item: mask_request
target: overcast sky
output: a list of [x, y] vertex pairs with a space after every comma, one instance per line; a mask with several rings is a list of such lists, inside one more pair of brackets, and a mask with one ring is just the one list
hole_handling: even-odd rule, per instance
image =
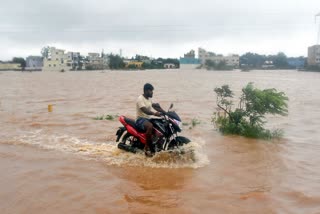
[[53, 46], [70, 51], [77, 51], [84, 55], [90, 52], [100, 52], [103, 48], [105, 53], [118, 53], [121, 48], [124, 57], [139, 54], [155, 57], [180, 57], [191, 49], [197, 50], [198, 46], [216, 53], [226, 54], [235, 53], [240, 55], [249, 52], [255, 52], [261, 54], [275, 54], [280, 51], [285, 52], [287, 56], [307, 56], [307, 46], [316, 44], [318, 31], [320, 23], [320, 15], [315, 23], [315, 15], [320, 13], [320, 0], [199, 0], [195, 1], [177, 0], [164, 0], [160, 1], [146, 0], [76, 0], [2, 0], [0, 8], [0, 60], [8, 60], [15, 56], [40, 55], [40, 51], [43, 46]]

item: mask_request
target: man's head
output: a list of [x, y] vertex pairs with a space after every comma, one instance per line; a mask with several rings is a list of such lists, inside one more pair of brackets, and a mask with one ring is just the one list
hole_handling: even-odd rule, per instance
[[146, 83], [144, 86], [144, 96], [147, 98], [152, 98], [153, 94], [154, 87], [149, 83]]

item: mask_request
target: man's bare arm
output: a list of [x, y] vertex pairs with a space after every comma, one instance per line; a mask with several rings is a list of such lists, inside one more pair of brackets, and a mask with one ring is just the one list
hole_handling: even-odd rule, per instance
[[162, 107], [158, 104], [160, 103], [152, 103], [152, 106], [156, 111], [164, 113], [166, 112], [161, 108]]
[[150, 110], [149, 111], [146, 107], [142, 107], [140, 108], [142, 112], [148, 115], [160, 116], [160, 112], [154, 112]]

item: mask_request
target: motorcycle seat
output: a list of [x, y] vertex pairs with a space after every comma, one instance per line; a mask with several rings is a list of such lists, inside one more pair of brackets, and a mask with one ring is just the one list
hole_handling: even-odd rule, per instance
[[127, 124], [128, 124], [137, 130], [138, 132], [143, 133], [146, 131], [141, 129], [136, 125], [136, 124], [135, 120], [125, 117], [124, 119]]

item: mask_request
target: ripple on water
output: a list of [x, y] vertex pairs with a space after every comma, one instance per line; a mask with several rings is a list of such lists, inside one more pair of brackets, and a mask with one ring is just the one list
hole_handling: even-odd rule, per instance
[[113, 142], [99, 143], [89, 141], [66, 135], [51, 135], [47, 134], [42, 130], [36, 130], [38, 131], [29, 132], [14, 139], [14, 143], [17, 144], [33, 145], [44, 149], [55, 150], [72, 154], [79, 155], [87, 159], [92, 159], [105, 162], [110, 165], [123, 166], [143, 167], [164, 168], [198, 168], [207, 165], [209, 162], [208, 158], [203, 149], [205, 143], [203, 139], [198, 138], [178, 150], [160, 152], [150, 159], [146, 157], [142, 151], [135, 154], [123, 151], [117, 148], [117, 143]]

